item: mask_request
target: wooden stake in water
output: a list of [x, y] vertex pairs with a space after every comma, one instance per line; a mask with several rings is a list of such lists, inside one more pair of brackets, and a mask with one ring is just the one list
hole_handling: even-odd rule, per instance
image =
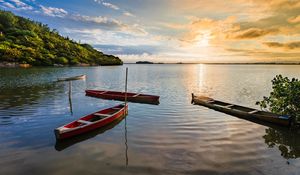
[[125, 115], [127, 112], [126, 108], [127, 100], [127, 87], [128, 73], [128, 66], [126, 69], [126, 73], [125, 86]]
[[127, 88], [128, 72], [128, 68], [126, 68], [126, 73], [125, 88], [125, 114], [124, 112], [125, 120], [125, 145], [126, 149], [125, 151], [126, 155], [125, 153], [126, 159], [126, 168], [128, 165], [128, 151], [127, 136], [127, 128], [126, 123], [127, 107], [126, 108], [127, 100]]

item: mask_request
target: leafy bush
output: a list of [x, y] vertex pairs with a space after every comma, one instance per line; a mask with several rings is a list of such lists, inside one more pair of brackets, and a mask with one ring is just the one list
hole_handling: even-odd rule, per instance
[[263, 109], [268, 109], [272, 112], [279, 114], [285, 115], [289, 115], [295, 119], [296, 120], [300, 120], [300, 82], [298, 79], [292, 78], [291, 81], [288, 77], [284, 77], [281, 75], [277, 75], [272, 81], [272, 85], [273, 91], [271, 92], [269, 97], [263, 97], [263, 100], [261, 101], [256, 102], [256, 104], [261, 106], [260, 107]]

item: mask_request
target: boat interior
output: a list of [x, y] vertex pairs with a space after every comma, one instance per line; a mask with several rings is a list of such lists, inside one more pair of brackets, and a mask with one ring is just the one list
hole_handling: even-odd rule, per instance
[[[122, 96], [126, 93], [124, 92], [109, 91], [95, 91], [96, 93], [106, 95], [104, 94], [109, 95], [122, 95]], [[153, 95], [141, 94], [137, 93], [133, 93], [127, 92], [127, 96], [130, 97], [144, 96], [146, 97], [151, 96], [155, 96]]]
[[273, 116], [277, 116], [279, 115], [269, 112], [265, 111], [261, 111], [256, 109], [246, 107], [232, 104], [220, 101], [214, 100], [208, 103], [225, 108], [241, 111], [247, 112], [247, 113], [251, 114], [264, 115]]
[[124, 106], [125, 105], [121, 105], [111, 108], [100, 111], [94, 113], [84, 117], [65, 126], [63, 127], [68, 128], [75, 128], [77, 127], [86, 125], [91, 124], [95, 122], [112, 116], [121, 110]]

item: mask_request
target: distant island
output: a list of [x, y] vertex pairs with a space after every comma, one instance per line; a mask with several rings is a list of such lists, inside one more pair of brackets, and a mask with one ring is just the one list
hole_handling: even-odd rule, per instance
[[124, 63], [119, 58], [112, 55], [107, 55], [94, 49], [93, 47], [88, 44], [81, 44], [59, 34], [57, 30], [51, 30], [47, 25], [37, 22], [15, 15], [11, 12], [4, 11], [0, 10], [0, 66], [19, 65], [32, 66], [60, 66], [77, 65], [81, 66], [98, 65], [121, 65]]
[[136, 64], [155, 64], [153, 62], [147, 61], [137, 61]]

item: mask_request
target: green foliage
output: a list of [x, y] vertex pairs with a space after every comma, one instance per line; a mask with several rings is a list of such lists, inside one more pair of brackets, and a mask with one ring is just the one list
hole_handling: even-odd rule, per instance
[[15, 17], [13, 13], [9, 12], [1, 12], [0, 18], [1, 24], [3, 28], [9, 28], [13, 27], [17, 22], [18, 20], [19, 19]]
[[50, 66], [55, 64], [68, 65], [88, 64], [93, 65], [120, 65], [124, 63], [117, 57], [110, 55], [106, 55], [96, 50], [91, 46], [87, 44], [80, 44], [73, 41], [66, 37], [60, 36], [56, 30], [52, 30], [46, 25], [26, 19], [22, 17], [15, 16], [12, 12], [0, 11], [0, 62], [13, 62], [26, 63], [38, 66]]
[[277, 75], [272, 81], [272, 85], [273, 91], [271, 92], [269, 97], [263, 97], [263, 100], [255, 103], [261, 107], [261, 108], [268, 109], [272, 112], [284, 115], [289, 115], [293, 117], [295, 119], [300, 120], [300, 82], [299, 80], [294, 78], [290, 80], [288, 77], [284, 77], [281, 75]]

